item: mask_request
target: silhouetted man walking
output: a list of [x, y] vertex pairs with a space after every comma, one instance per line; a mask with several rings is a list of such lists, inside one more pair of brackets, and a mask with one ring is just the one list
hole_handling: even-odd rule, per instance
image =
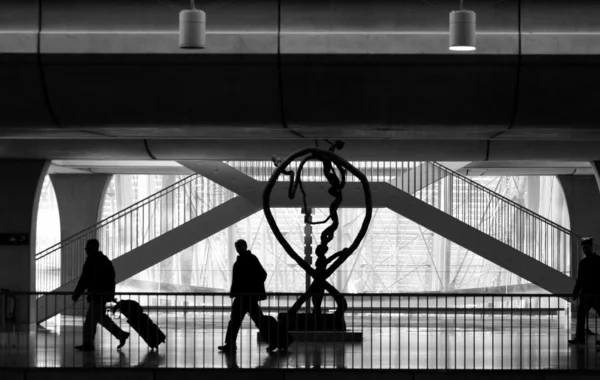
[[569, 340], [569, 344], [585, 343], [585, 329], [587, 316], [590, 309], [593, 307], [598, 314], [600, 311], [600, 278], [600, 257], [595, 254], [593, 248], [593, 238], [584, 238], [581, 243], [584, 255], [587, 256], [579, 263], [578, 275], [573, 293], [574, 299], [580, 298], [578, 306], [575, 339]]
[[115, 286], [115, 273], [114, 268], [111, 262], [103, 253], [99, 251], [99, 242], [95, 238], [87, 241], [85, 249], [87, 254], [87, 258], [83, 268], [82, 274], [75, 289], [75, 293], [72, 297], [73, 302], [76, 302], [82, 293], [87, 289], [89, 294], [87, 298], [89, 306], [83, 328], [83, 344], [74, 348], [84, 351], [93, 351], [97, 323], [99, 323], [120, 341], [117, 349], [121, 349], [129, 336], [129, 334], [121, 330], [106, 313], [106, 303], [114, 300]]
[[249, 313], [251, 318], [256, 325], [260, 325], [263, 315], [258, 302], [267, 298], [264, 283], [267, 277], [267, 274], [257, 257], [252, 254], [247, 248], [247, 243], [243, 240], [239, 240], [235, 242], [235, 247], [238, 254], [238, 258], [233, 266], [232, 283], [230, 292], [233, 299], [231, 315], [227, 330], [224, 346], [218, 346], [218, 350], [230, 352], [237, 350], [236, 342], [238, 333], [245, 314]]

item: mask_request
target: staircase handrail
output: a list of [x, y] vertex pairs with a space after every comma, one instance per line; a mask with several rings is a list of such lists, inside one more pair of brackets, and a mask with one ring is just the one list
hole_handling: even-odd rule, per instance
[[[258, 181], [265, 182], [270, 178], [269, 169], [274, 170], [274, 165], [272, 161], [262, 160], [227, 160], [222, 162]], [[372, 169], [377, 170], [390, 171], [389, 178], [399, 176], [398, 170], [403, 168], [391, 164], [403, 164], [409, 163], [420, 164], [428, 163], [425, 161], [368, 161], [348, 161], [359, 169], [370, 170]], [[327, 181], [321, 166], [311, 167], [311, 163], [316, 163], [316, 161], [309, 161], [309, 164], [304, 167], [304, 172], [322, 178], [323, 183]], [[385, 174], [376, 173], [375, 180], [371, 177], [370, 182], [386, 182], [386, 178]], [[352, 176], [348, 176], [346, 181], [354, 182], [359, 180]], [[293, 160], [293, 170], [297, 170], [296, 166], [301, 162]], [[280, 176], [278, 180], [284, 182], [288, 180], [285, 176]], [[364, 174], [368, 177], [374, 174], [365, 172]], [[390, 175], [393, 171], [397, 171], [394, 176]], [[385, 163], [390, 164], [390, 166], [386, 168]], [[366, 167], [368, 164], [372, 164], [372, 167]], [[380, 168], [379, 162], [384, 163]], [[255, 169], [259, 169], [258, 173], [254, 172]], [[409, 166], [405, 169], [414, 169]], [[362, 165], [366, 166], [361, 168]], [[265, 170], [265, 172], [260, 171]]]
[[552, 221], [517, 203], [472, 180], [467, 177], [444, 166], [436, 162], [431, 161], [430, 163], [435, 166], [447, 172], [453, 176], [457, 177], [475, 187], [488, 193], [493, 197], [498, 198], [523, 212], [528, 214], [534, 218], [538, 219], [547, 224], [549, 224], [565, 233], [581, 239], [581, 236], [566, 228]]
[[173, 192], [177, 188], [200, 176], [199, 174], [192, 174], [169, 186], [139, 201], [108, 217], [103, 219], [95, 224], [80, 231], [65, 239], [60, 242], [53, 245], [36, 254], [35, 259], [38, 260], [46, 256], [60, 248], [60, 247], [80, 238], [85, 235], [106, 225], [119, 219], [146, 204], [165, 195]]

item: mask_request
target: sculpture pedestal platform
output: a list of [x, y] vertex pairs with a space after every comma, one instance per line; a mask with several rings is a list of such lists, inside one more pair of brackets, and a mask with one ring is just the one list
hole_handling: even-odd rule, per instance
[[[291, 315], [287, 313], [280, 313], [278, 316], [278, 323], [288, 331], [297, 342], [351, 343], [354, 342], [362, 342], [363, 336], [362, 331], [347, 331], [343, 314], [313, 314], [299, 313]], [[262, 341], [260, 333], [257, 333], [257, 340]]]
[[[313, 342], [336, 343], [349, 343], [362, 342], [363, 338], [363, 334], [362, 331], [289, 331], [296, 342]], [[257, 332], [257, 341], [260, 343], [266, 343], [259, 332]]]
[[298, 313], [296, 314], [280, 313], [278, 315], [278, 320], [279, 324], [285, 326], [287, 331], [296, 331], [307, 332], [321, 331], [325, 332], [330, 331], [342, 332], [346, 331], [346, 324], [343, 314], [330, 314]]

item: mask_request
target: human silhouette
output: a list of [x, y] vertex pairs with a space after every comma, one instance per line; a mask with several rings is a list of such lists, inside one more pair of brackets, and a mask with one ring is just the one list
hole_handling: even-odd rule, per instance
[[574, 299], [580, 298], [578, 306], [576, 326], [576, 334], [575, 338], [568, 341], [571, 344], [585, 343], [586, 329], [586, 321], [588, 313], [592, 307], [598, 314], [600, 311], [600, 281], [597, 280], [600, 273], [600, 257], [594, 253], [592, 238], [584, 238], [581, 243], [583, 252], [586, 257], [579, 263], [578, 275], [573, 293]]
[[89, 239], [85, 247], [87, 258], [84, 264], [82, 273], [72, 298], [73, 302], [76, 302], [80, 296], [86, 289], [89, 293], [87, 299], [89, 306], [86, 316], [83, 328], [83, 344], [75, 347], [77, 349], [83, 351], [93, 351], [97, 323], [99, 323], [111, 333], [119, 342], [117, 349], [121, 350], [130, 334], [121, 330], [106, 313], [106, 303], [114, 300], [115, 286], [115, 273], [114, 268], [111, 262], [103, 253], [99, 251], [99, 242], [95, 239]]
[[233, 266], [232, 283], [230, 291], [230, 297], [233, 298], [231, 315], [225, 339], [225, 344], [217, 347], [220, 351], [231, 352], [237, 349], [236, 342], [238, 333], [245, 314], [249, 313], [251, 318], [258, 327], [263, 319], [263, 314], [258, 302], [266, 299], [266, 294], [264, 283], [267, 277], [267, 274], [257, 257], [248, 250], [246, 241], [242, 240], [235, 241], [235, 247], [238, 254], [238, 258]]

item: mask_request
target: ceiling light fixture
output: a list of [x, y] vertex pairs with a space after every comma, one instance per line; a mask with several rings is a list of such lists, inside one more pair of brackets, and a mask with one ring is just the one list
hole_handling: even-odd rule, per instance
[[472, 51], [476, 50], [476, 13], [472, 11], [463, 9], [463, 0], [460, 0], [460, 9], [450, 12], [450, 44], [449, 49], [453, 51]]
[[179, 14], [179, 47], [183, 49], [203, 49], [206, 44], [206, 13], [195, 8], [195, 1], [191, 0], [191, 10], [182, 10]]

